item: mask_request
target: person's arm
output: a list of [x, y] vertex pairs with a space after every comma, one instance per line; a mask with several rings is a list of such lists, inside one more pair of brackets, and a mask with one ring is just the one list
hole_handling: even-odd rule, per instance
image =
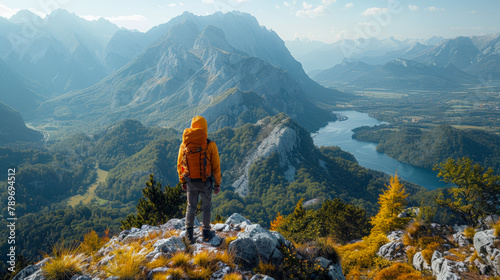
[[182, 176], [183, 172], [182, 162], [183, 158], [184, 148], [184, 144], [181, 144], [179, 148], [178, 158], [177, 165], [177, 170], [179, 177], [179, 181], [183, 184], [187, 183], [186, 182], [184, 177]]
[[216, 145], [215, 142], [210, 142], [209, 150], [211, 155], [211, 163], [212, 173], [214, 177], [216, 186], [220, 186], [221, 182], [221, 178], [220, 161], [218, 150]]

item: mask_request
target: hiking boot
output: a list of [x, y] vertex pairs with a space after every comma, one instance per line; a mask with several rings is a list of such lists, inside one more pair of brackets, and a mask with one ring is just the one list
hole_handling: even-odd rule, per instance
[[215, 236], [215, 232], [210, 230], [203, 229], [203, 240], [204, 242], [208, 242]]
[[194, 231], [193, 227], [190, 227], [186, 228], [186, 237], [188, 241], [190, 244], [194, 244], [195, 242], [194, 235]]

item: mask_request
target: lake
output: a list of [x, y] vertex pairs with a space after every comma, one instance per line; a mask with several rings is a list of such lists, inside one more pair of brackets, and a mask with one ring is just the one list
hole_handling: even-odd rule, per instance
[[445, 182], [440, 182], [435, 171], [418, 167], [395, 160], [382, 153], [376, 151], [376, 143], [359, 141], [352, 138], [353, 132], [350, 130], [362, 126], [373, 126], [385, 123], [372, 118], [368, 114], [355, 111], [336, 111], [334, 113], [340, 116], [346, 116], [346, 120], [331, 122], [326, 126], [320, 129], [317, 133], [313, 134], [313, 140], [316, 146], [339, 146], [342, 150], [347, 151], [353, 154], [361, 166], [393, 175], [397, 172], [399, 177], [405, 180], [419, 185], [431, 190], [445, 186]]

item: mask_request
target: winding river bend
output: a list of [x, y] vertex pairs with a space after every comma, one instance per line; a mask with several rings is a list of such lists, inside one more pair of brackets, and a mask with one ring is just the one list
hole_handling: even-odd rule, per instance
[[343, 150], [352, 153], [356, 158], [361, 166], [393, 175], [397, 172], [399, 177], [405, 180], [422, 186], [430, 190], [445, 186], [445, 182], [440, 182], [436, 172], [432, 170], [413, 166], [393, 159], [384, 154], [376, 151], [376, 143], [359, 141], [352, 138], [353, 132], [350, 130], [362, 126], [375, 126], [383, 123], [367, 115], [369, 114], [354, 111], [336, 111], [335, 114], [347, 117], [341, 121], [331, 122], [313, 135], [313, 139], [316, 146], [338, 146]]

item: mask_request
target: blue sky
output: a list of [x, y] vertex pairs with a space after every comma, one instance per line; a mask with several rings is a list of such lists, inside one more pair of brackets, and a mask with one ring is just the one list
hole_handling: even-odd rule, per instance
[[237, 10], [249, 13], [256, 17], [261, 24], [275, 31], [285, 40], [291, 40], [298, 37], [330, 43], [343, 38], [370, 37], [386, 38], [392, 36], [398, 39], [417, 38], [428, 38], [435, 35], [447, 37], [500, 33], [500, 21], [498, 17], [500, 10], [500, 1], [496, 0], [442, 0], [438, 1], [422, 0], [313, 0], [306, 1], [280, 0], [175, 0], [84, 0], [0, 0], [0, 16], [8, 18], [21, 9], [28, 9], [42, 16], [57, 8], [62, 8], [90, 20], [103, 17], [123, 27], [145, 31], [154, 26], [165, 22], [186, 11], [199, 15], [209, 14], [219, 11]]

